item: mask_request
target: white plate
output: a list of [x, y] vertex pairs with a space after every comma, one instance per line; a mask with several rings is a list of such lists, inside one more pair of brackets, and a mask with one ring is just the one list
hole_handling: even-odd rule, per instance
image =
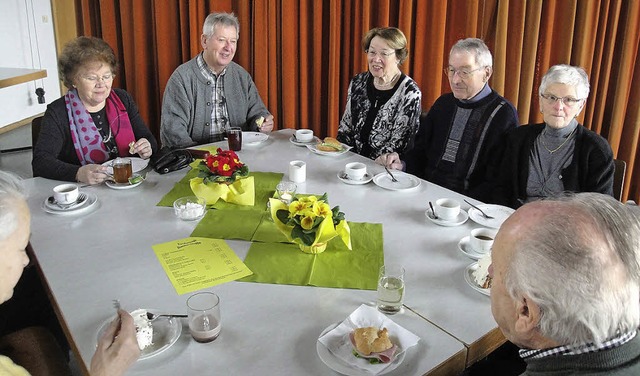
[[[141, 354], [139, 360], [147, 359], [157, 355], [166, 350], [176, 342], [180, 336], [182, 331], [182, 324], [178, 318], [159, 317], [159, 318], [152, 322], [153, 330], [153, 335], [152, 344], [141, 351]], [[96, 341], [98, 341], [102, 334], [116, 317], [115, 315], [102, 323], [97, 332]], [[155, 310], [149, 310], [153, 312]]]
[[352, 147], [345, 144], [342, 144], [343, 150], [339, 151], [330, 151], [332, 152], [319, 150], [317, 148], [318, 143], [313, 143], [315, 144], [305, 144], [306, 147], [313, 152], [320, 155], [331, 156], [336, 156], [341, 155], [349, 151]]
[[82, 213], [87, 211], [94, 206], [97, 202], [97, 196], [92, 193], [85, 193], [87, 197], [83, 202], [77, 205], [70, 207], [66, 209], [63, 209], [56, 205], [49, 202], [49, 197], [45, 198], [41, 206], [44, 211], [51, 214], [64, 215], [74, 215]]
[[430, 208], [425, 211], [425, 216], [434, 223], [441, 226], [450, 227], [462, 225], [466, 222], [468, 218], [468, 214], [463, 210], [460, 211], [456, 219], [451, 221], [448, 221], [441, 218], [435, 219], [433, 216], [432, 210]]
[[366, 173], [363, 177], [362, 179], [357, 180], [349, 178], [345, 173], [344, 170], [342, 170], [338, 172], [337, 176], [343, 183], [353, 185], [360, 185], [369, 183], [373, 178], [373, 177], [370, 173]]
[[289, 140], [290, 142], [297, 146], [305, 146], [319, 143], [320, 142], [321, 142], [319, 138], [315, 136], [314, 137], [311, 141], [307, 142], [305, 142], [297, 141], [295, 134], [291, 136]]
[[[136, 173], [141, 171], [145, 169], [149, 163], [149, 159], [144, 159], [136, 157], [123, 157], [130, 159], [132, 163], [132, 173]], [[107, 169], [107, 173], [111, 175], [113, 175], [113, 170], [112, 166], [113, 160], [103, 162], [102, 166], [104, 166], [108, 167]]]
[[469, 208], [469, 217], [475, 222], [483, 226], [492, 228], [499, 229], [501, 225], [515, 210], [511, 208], [505, 206], [490, 204], [475, 205], [488, 215], [494, 217], [493, 219], [488, 219], [483, 216], [481, 212], [474, 208]]
[[[144, 179], [134, 184], [126, 183], [117, 183], [113, 181], [109, 180], [106, 180], [105, 183], [108, 187], [113, 189], [120, 190], [130, 189], [139, 186], [144, 180]], [[136, 177], [137, 174], [132, 175]]]
[[[362, 369], [358, 368], [354, 365], [349, 364], [332, 354], [325, 345], [324, 345], [318, 340], [316, 343], [316, 348], [318, 355], [325, 365], [326, 365], [334, 371], [347, 376], [369, 376], [372, 374]], [[406, 351], [402, 351], [390, 365], [377, 375], [382, 375], [390, 372], [397, 368], [403, 361], [406, 355]], [[339, 325], [339, 322], [330, 325], [322, 331], [319, 338]], [[354, 360], [358, 359], [354, 355]]]
[[392, 172], [394, 177], [399, 181], [393, 182], [390, 177], [388, 173], [384, 172], [378, 174], [373, 178], [373, 182], [380, 187], [390, 190], [397, 191], [406, 191], [414, 189], [418, 187], [421, 183], [419, 179], [412, 175], [396, 170]]
[[269, 138], [268, 134], [263, 133], [259, 132], [248, 132], [244, 131], [246, 132], [242, 132], [242, 145], [245, 146], [252, 146], [257, 145], [264, 142], [265, 141]]
[[464, 254], [468, 257], [475, 260], [478, 260], [486, 255], [486, 254], [477, 252], [473, 249], [471, 248], [470, 241], [470, 236], [466, 236], [459, 241], [458, 245], [458, 249]]
[[473, 278], [473, 273], [478, 267], [478, 262], [474, 262], [465, 268], [464, 275], [465, 280], [469, 286], [470, 286], [475, 290], [485, 295], [490, 296], [490, 289], [487, 289], [483, 288], [476, 283], [474, 277]]

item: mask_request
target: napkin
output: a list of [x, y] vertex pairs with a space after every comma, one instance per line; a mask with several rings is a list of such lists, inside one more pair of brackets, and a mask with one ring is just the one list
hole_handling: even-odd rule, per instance
[[420, 339], [419, 337], [394, 322], [375, 308], [363, 304], [352, 313], [343, 321], [333, 329], [321, 336], [318, 340], [323, 345], [335, 356], [339, 358], [348, 364], [365, 371], [373, 375], [377, 375], [395, 362], [376, 364], [370, 364], [367, 359], [357, 358], [351, 353], [353, 348], [348, 335], [355, 329], [359, 327], [367, 327], [372, 326], [380, 328], [387, 328], [392, 342], [398, 346], [396, 354], [396, 359], [398, 357], [409, 348], [417, 344]]

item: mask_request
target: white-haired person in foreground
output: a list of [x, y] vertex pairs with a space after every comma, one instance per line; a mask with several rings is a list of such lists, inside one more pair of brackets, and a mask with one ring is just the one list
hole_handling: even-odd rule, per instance
[[[0, 170], [0, 303], [5, 302], [11, 298], [15, 287], [22, 274], [24, 267], [30, 262], [26, 250], [30, 235], [30, 214], [24, 194], [24, 189], [19, 178], [12, 174]], [[95, 353], [91, 362], [90, 372], [92, 376], [99, 376], [106, 375], [115, 376], [124, 374], [127, 368], [137, 360], [140, 354], [136, 338], [136, 333], [132, 318], [126, 311], [120, 310], [118, 319], [112, 323], [100, 339]], [[59, 367], [55, 365], [61, 359], [53, 359], [49, 362], [46, 358], [51, 358], [48, 347], [36, 342], [39, 337], [45, 340], [49, 337], [39, 331], [35, 332], [25, 328], [30, 334], [21, 337], [33, 342], [24, 344], [27, 355], [22, 354], [21, 359], [13, 359], [21, 365], [15, 364], [12, 359], [4, 355], [0, 355], [0, 375], [20, 375], [39, 374], [46, 375], [63, 374]]]
[[507, 338], [521, 348], [520, 355], [527, 364], [526, 375], [640, 375], [640, 338], [637, 334], [640, 318], [640, 217], [632, 209], [609, 196], [597, 193], [580, 193], [572, 195], [529, 203], [517, 210], [502, 226], [496, 237], [492, 252], [492, 264], [490, 274], [492, 278], [491, 303], [494, 318]]

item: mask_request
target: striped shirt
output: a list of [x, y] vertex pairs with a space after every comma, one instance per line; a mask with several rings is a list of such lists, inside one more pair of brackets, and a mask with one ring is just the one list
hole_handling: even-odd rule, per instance
[[575, 345], [567, 345], [544, 349], [532, 349], [534, 350], [520, 349], [519, 354], [522, 359], [538, 359], [550, 356], [559, 355], [574, 355], [590, 353], [612, 349], [623, 345], [631, 340], [636, 336], [637, 332], [636, 330], [619, 335], [601, 343], [591, 343]]

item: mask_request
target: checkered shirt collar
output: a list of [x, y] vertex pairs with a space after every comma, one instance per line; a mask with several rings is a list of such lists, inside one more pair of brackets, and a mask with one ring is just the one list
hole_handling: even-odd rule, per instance
[[574, 345], [567, 345], [544, 349], [532, 349], [534, 350], [520, 349], [519, 354], [522, 359], [538, 359], [550, 356], [559, 355], [574, 355], [597, 352], [607, 350], [618, 347], [632, 340], [636, 335], [638, 331], [634, 330], [633, 331], [625, 333], [605, 341], [599, 344], [593, 343]]
[[202, 75], [207, 79], [211, 79], [215, 80], [218, 77], [223, 76], [226, 72], [226, 66], [223, 70], [219, 75], [216, 75], [209, 67], [206, 63], [203, 56], [203, 52], [202, 52], [197, 56], [196, 61]]

